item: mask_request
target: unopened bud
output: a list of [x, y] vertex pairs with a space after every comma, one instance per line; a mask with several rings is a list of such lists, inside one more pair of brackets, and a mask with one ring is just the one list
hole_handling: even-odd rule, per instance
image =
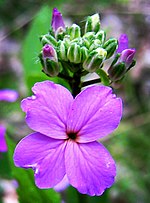
[[96, 33], [96, 39], [100, 40], [101, 44], [103, 44], [105, 42], [106, 38], [106, 32], [102, 30], [100, 30], [100, 31]]
[[81, 31], [79, 26], [75, 24], [72, 25], [72, 26], [68, 28], [68, 33], [70, 36], [70, 40], [72, 40], [81, 36]]
[[136, 52], [136, 50], [134, 49], [126, 49], [122, 51], [119, 59], [119, 62], [124, 62], [126, 66], [126, 68], [130, 68], [129, 67], [132, 63], [134, 56]]
[[69, 47], [68, 49], [67, 56], [70, 62], [75, 63], [80, 63], [81, 61], [81, 51], [80, 46], [75, 43], [72, 43]]
[[43, 45], [49, 44], [56, 47], [57, 45], [57, 43], [56, 39], [51, 35], [48, 34], [44, 35], [40, 37], [40, 41], [41, 41]]
[[112, 81], [117, 81], [121, 79], [122, 79], [122, 78], [124, 75], [126, 71], [125, 63], [121, 62], [123, 63], [116, 64], [118, 65], [111, 66], [108, 70], [109, 77], [111, 80]]
[[85, 25], [85, 33], [88, 32], [95, 31], [93, 32], [98, 32], [100, 29], [100, 20], [98, 12], [97, 14], [95, 14], [91, 16], [88, 17]]
[[51, 25], [53, 30], [55, 34], [56, 37], [59, 33], [61, 33], [65, 31], [65, 25], [63, 20], [62, 15], [57, 9], [58, 8], [54, 8], [53, 10], [52, 19]]
[[88, 32], [83, 35], [83, 39], [88, 39], [86, 40], [91, 41], [95, 39], [95, 32]]
[[96, 40], [93, 40], [90, 47], [89, 48], [90, 52], [91, 51], [101, 46], [101, 41], [98, 39], [94, 39]]
[[89, 49], [89, 48], [91, 44], [89, 40], [85, 38], [83, 38], [83, 44], [82, 42], [83, 46], [84, 46]]
[[54, 47], [48, 44], [46, 44], [43, 48], [42, 52], [43, 50], [43, 59], [49, 58], [49, 59], [57, 62], [58, 61], [57, 56], [57, 54], [54, 48], [52, 48]]
[[118, 45], [118, 43], [116, 39], [114, 38], [108, 40], [104, 43], [103, 47], [107, 52], [107, 58], [106, 56], [107, 59], [111, 57], [114, 53], [115, 52]]
[[59, 49], [58, 54], [58, 58], [61, 60], [68, 61], [67, 56], [67, 46], [65, 42], [63, 41], [59, 41], [58, 44], [58, 51]]
[[113, 81], [117, 81], [123, 78], [123, 77], [128, 70], [135, 65], [135, 61], [133, 60], [135, 53], [135, 49], [125, 49], [125, 50], [121, 52], [121, 54], [116, 55], [116, 56], [109, 69], [108, 68], [108, 73], [111, 80]]
[[84, 62], [83, 64], [83, 68], [89, 72], [94, 72], [99, 68], [106, 57], [107, 53], [106, 50], [105, 50], [102, 48], [97, 48], [96, 50], [92, 51]]
[[81, 46], [81, 61], [83, 62], [88, 56], [88, 49], [87, 48], [83, 46], [82, 48]]
[[57, 56], [57, 54], [55, 50], [52, 46], [47, 44], [47, 45], [44, 46], [42, 52], [42, 58], [40, 57], [42, 65], [43, 65], [43, 71], [48, 75], [53, 77], [58, 75], [59, 71], [59, 66]]

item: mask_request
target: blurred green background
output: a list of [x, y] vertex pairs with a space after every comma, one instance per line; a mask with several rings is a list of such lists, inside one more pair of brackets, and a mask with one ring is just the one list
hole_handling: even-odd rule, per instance
[[[7, 202], [6, 199], [10, 198], [9, 202], [32, 203], [47, 203], [51, 202], [82, 203], [146, 203], [150, 202], [150, 119], [150, 29], [150, 0], [106, 0], [63, 0], [48, 1], [32, 0], [0, 0], [0, 89], [7, 88], [16, 89], [20, 96], [18, 101], [14, 103], [10, 103], [0, 102], [0, 123], [4, 124], [7, 128], [7, 141], [9, 148], [8, 153], [0, 154], [0, 201]], [[30, 129], [27, 126], [24, 120], [24, 114], [20, 108], [20, 101], [25, 97], [31, 95], [31, 88], [35, 82], [50, 79], [41, 72], [41, 66], [38, 60], [38, 54], [41, 48], [39, 35], [47, 33], [50, 24], [52, 11], [52, 7], [57, 7], [63, 15], [66, 25], [69, 25], [74, 22], [84, 27], [86, 17], [97, 12], [100, 13], [102, 29], [107, 30], [107, 38], [112, 36], [118, 38], [121, 33], [126, 33], [129, 37], [130, 47], [135, 47], [137, 51], [136, 55], [137, 63], [135, 67], [128, 73], [122, 84], [115, 90], [118, 96], [122, 97], [124, 105], [124, 113], [122, 121], [118, 129], [111, 135], [101, 141], [109, 150], [116, 161], [117, 167], [117, 172], [116, 183], [100, 197], [89, 197], [78, 193], [74, 188], [70, 187], [65, 191], [59, 194], [51, 190], [38, 190], [34, 184], [33, 172], [29, 170], [25, 170], [16, 168], [13, 163], [12, 158], [13, 151], [16, 144], [20, 139], [30, 133]], [[65, 85], [64, 81], [54, 77], [55, 82]], [[13, 183], [13, 179], [17, 180], [17, 185]], [[16, 194], [17, 187], [18, 198]], [[12, 189], [9, 191], [10, 185]]]

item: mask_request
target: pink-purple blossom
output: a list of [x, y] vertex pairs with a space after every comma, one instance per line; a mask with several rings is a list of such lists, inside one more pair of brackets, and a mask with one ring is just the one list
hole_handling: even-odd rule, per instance
[[121, 34], [118, 41], [118, 48], [116, 52], [119, 53], [121, 53], [123, 50], [128, 49], [128, 36], [125, 34]]
[[21, 106], [24, 112], [26, 112], [26, 121], [29, 127], [36, 132], [32, 133], [21, 140], [17, 146], [14, 153], [14, 161], [16, 166], [26, 168], [31, 168], [34, 170], [35, 182], [38, 188], [57, 188], [70, 184], [77, 189], [80, 193], [87, 194], [92, 196], [96, 195], [100, 195], [113, 184], [116, 174], [116, 167], [113, 158], [104, 146], [96, 140], [106, 136], [114, 131], [117, 127], [119, 125], [122, 114], [122, 102], [120, 98], [117, 98], [110, 87], [94, 85], [85, 89], [74, 98], [68, 90], [64, 87], [49, 81], [36, 83], [32, 89], [34, 95], [23, 100]]
[[0, 90], [0, 101], [16, 102], [15, 101], [17, 100], [18, 96], [18, 95], [17, 91], [8, 89], [2, 89], [4, 90]]
[[7, 150], [7, 146], [6, 142], [5, 137], [6, 128], [4, 126], [0, 125], [0, 152], [6, 152]]

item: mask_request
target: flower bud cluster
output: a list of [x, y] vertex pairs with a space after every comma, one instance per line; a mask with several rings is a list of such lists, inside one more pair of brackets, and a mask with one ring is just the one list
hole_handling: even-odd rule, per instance
[[[84, 32], [82, 32], [80, 26], [76, 24], [72, 24], [70, 27], [66, 27], [63, 20], [62, 15], [55, 7], [53, 11], [51, 27], [49, 33], [41, 36], [40, 40], [43, 46], [42, 50], [39, 56], [41, 62], [43, 67], [43, 72], [50, 76], [56, 76], [62, 71], [68, 69], [72, 72], [76, 73], [79, 69], [86, 74], [89, 72], [96, 72], [103, 67], [104, 61], [110, 58], [116, 51], [118, 47], [118, 43], [117, 39], [113, 38], [106, 40], [106, 33], [101, 28], [100, 19], [99, 14], [95, 14], [87, 18], [85, 25]], [[117, 62], [117, 65], [123, 62], [129, 66], [131, 65], [128, 57], [125, 56], [129, 54], [124, 53], [120, 58], [120, 62]], [[114, 66], [111, 66], [109, 70], [110, 79], [113, 80], [114, 78]], [[126, 41], [125, 44], [126, 47]]]

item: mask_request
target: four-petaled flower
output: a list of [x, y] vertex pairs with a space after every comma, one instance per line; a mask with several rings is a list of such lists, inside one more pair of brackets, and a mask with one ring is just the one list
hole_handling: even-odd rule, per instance
[[114, 183], [114, 179], [116, 174], [116, 168], [114, 160], [104, 146], [98, 142], [96, 140], [105, 136], [114, 131], [117, 127], [120, 121], [122, 114], [122, 101], [113, 94], [111, 88], [109, 87], [94, 85], [85, 89], [74, 98], [68, 90], [62, 86], [48, 81], [44, 81], [35, 84], [33, 88], [34, 95], [23, 100], [21, 106], [24, 112], [26, 112], [26, 121], [29, 127], [35, 131], [37, 131], [22, 139], [17, 146], [14, 153], [14, 161], [16, 166], [26, 168], [32, 168], [34, 171], [36, 185], [40, 188], [51, 188], [66, 184], [68, 181], [73, 187], [77, 188], [80, 193], [92, 195], [101, 195], [105, 189], [110, 187]]

